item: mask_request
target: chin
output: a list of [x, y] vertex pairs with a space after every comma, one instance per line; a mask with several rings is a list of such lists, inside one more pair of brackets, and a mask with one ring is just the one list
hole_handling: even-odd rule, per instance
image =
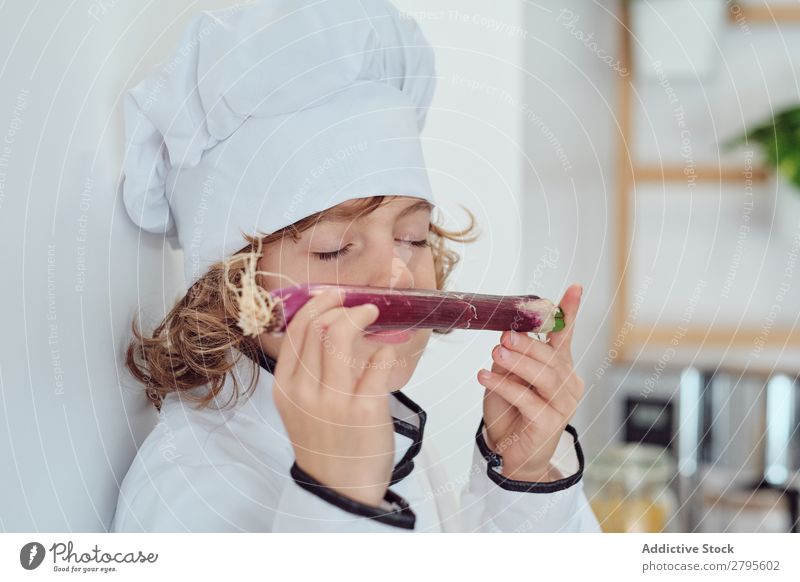
[[[395, 346], [396, 350], [396, 357], [385, 361], [376, 363], [375, 365], [390, 368], [388, 389], [393, 392], [398, 391], [406, 386], [414, 372], [431, 335], [431, 330], [423, 329], [425, 330], [418, 330], [414, 337], [406, 343], [402, 343]], [[364, 340], [369, 342], [370, 348], [374, 349], [375, 345], [372, 340]], [[366, 359], [362, 358], [362, 362], [366, 363]]]
[[[418, 359], [405, 357], [399, 353], [396, 359], [373, 363], [383, 368], [390, 368], [390, 372], [388, 376], [388, 389], [393, 392], [401, 389], [407, 384], [414, 372]], [[362, 373], [366, 372], [366, 361], [364, 361]]]
[[389, 388], [391, 392], [399, 391], [406, 386], [411, 377], [416, 366], [410, 368], [407, 366], [405, 367], [399, 367], [392, 370], [389, 380]]

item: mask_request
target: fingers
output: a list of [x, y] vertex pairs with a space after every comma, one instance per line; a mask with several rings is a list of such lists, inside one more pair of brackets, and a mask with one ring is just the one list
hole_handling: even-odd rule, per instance
[[529, 387], [496, 374], [490, 373], [489, 375], [479, 374], [479, 382], [488, 390], [498, 395], [515, 408], [524, 416], [538, 427], [546, 430], [551, 428], [554, 432], [563, 423], [565, 415], [550, 406], [548, 402]]
[[279, 355], [282, 365], [282, 375], [293, 379], [290, 385], [335, 387], [339, 390], [351, 391], [358, 375], [357, 367], [352, 365], [352, 346], [368, 325], [378, 318], [379, 310], [374, 304], [367, 304], [346, 308], [342, 306], [342, 297], [334, 288], [312, 298], [300, 309], [287, 327], [286, 337], [282, 343]]
[[566, 291], [559, 305], [564, 315], [564, 320], [565, 326], [561, 331], [549, 333], [550, 345], [556, 350], [569, 352], [571, 349], [571, 344], [574, 332], [575, 323], [582, 294], [582, 286], [573, 283]]
[[553, 384], [559, 379], [556, 370], [552, 367], [546, 364], [521, 354], [509, 350], [502, 346], [496, 346], [492, 353], [493, 360], [506, 369], [523, 379], [525, 383], [537, 386], [547, 384]]
[[326, 348], [327, 327], [331, 321], [340, 315], [341, 307], [335, 307], [319, 315], [315, 316], [308, 322], [303, 344], [299, 351], [301, 355], [294, 377], [297, 384], [310, 387], [317, 387], [323, 382], [324, 358], [324, 352]]
[[513, 382], [527, 386], [529, 390], [532, 386], [540, 397], [561, 413], [566, 415], [571, 413], [577, 406], [580, 397], [577, 393], [578, 388], [583, 388], [580, 380], [573, 372], [565, 376], [553, 367], [533, 359], [525, 355], [503, 349], [503, 346], [498, 346], [492, 353], [493, 360], [500, 366], [514, 373], [519, 380]]
[[[519, 333], [509, 330], [501, 333], [501, 344], [510, 350], [527, 356], [544, 363], [556, 367], [562, 364], [561, 353], [556, 351], [552, 346], [545, 342], [531, 337], [524, 333]], [[563, 363], [569, 363], [565, 361]]]
[[353, 361], [354, 345], [364, 332], [365, 328], [375, 321], [379, 314], [379, 309], [373, 304], [363, 304], [358, 306], [333, 310], [333, 313], [327, 314], [322, 324], [326, 329], [325, 336], [316, 349], [322, 350], [322, 381], [323, 387], [353, 394], [360, 371], [357, 363]]
[[312, 298], [304, 304], [286, 328], [286, 334], [280, 348], [278, 358], [281, 363], [281, 372], [286, 374], [286, 378], [293, 376], [297, 373], [298, 368], [305, 364], [300, 362], [299, 356], [302, 352], [312, 319], [331, 308], [341, 304], [342, 299], [337, 289], [331, 289]]
[[[502, 426], [508, 426], [520, 414], [514, 406], [510, 404], [498, 394], [494, 394], [491, 390], [487, 390], [485, 398], [493, 398], [494, 404], [491, 405], [493, 412], [490, 416], [493, 418], [495, 423], [499, 423]], [[491, 372], [498, 375], [501, 378], [518, 383], [521, 385], [530, 387], [528, 383], [518, 376], [500, 366], [494, 361], [491, 367]]]
[[495, 361], [493, 361], [491, 369], [492, 372], [498, 374], [511, 380], [519, 383], [525, 385], [530, 384], [522, 378], [500, 365]]

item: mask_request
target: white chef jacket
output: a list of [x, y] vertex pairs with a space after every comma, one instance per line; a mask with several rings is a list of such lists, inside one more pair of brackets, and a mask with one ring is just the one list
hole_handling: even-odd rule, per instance
[[[233, 384], [229, 375], [214, 407], [204, 409], [172, 392], [162, 402], [158, 423], [142, 444], [123, 481], [110, 532], [557, 532], [600, 532], [599, 524], [585, 497], [582, 480], [583, 458], [574, 428], [567, 426], [552, 462], [566, 477], [558, 482], [538, 484], [505, 479], [496, 468], [503, 460], [486, 447], [483, 420], [476, 433], [471, 468], [461, 479], [447, 479], [430, 444], [423, 441], [426, 412], [399, 390], [390, 399], [395, 429], [395, 465], [389, 489], [381, 507], [370, 507], [322, 486], [295, 465], [294, 452], [272, 396], [274, 361], [263, 353], [255, 392], [233, 408], [223, 408]], [[250, 386], [254, 362], [243, 355], [232, 370], [243, 388]]]

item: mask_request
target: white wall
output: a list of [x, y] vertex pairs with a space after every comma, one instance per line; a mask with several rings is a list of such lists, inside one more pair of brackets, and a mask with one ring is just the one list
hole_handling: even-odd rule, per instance
[[[463, 260], [447, 285], [450, 289], [510, 294], [523, 292], [521, 267], [526, 259], [522, 246], [523, 230], [519, 215], [524, 196], [521, 186], [523, 131], [517, 110], [504, 104], [502, 95], [521, 101], [523, 6], [521, 2], [442, 1], [434, 4], [420, 0], [400, 0], [394, 3], [416, 17], [437, 54], [438, 86], [424, 136], [426, 159], [441, 212], [451, 226], [466, 227], [467, 217], [460, 205], [472, 210], [483, 234], [478, 242], [459, 248]], [[500, 332], [473, 332], [455, 331], [448, 336], [434, 338], [406, 392], [428, 411], [425, 447], [433, 448], [457, 487], [463, 484], [474, 445], [474, 435], [482, 414], [483, 387], [475, 379], [480, 367], [491, 368], [491, 349], [499, 342]]]
[[[37, 3], [5, 3], [0, 6], [0, 141], [0, 185], [0, 229], [3, 249], [0, 255], [0, 319], [3, 331], [0, 349], [0, 444], [0, 531], [99, 531], [109, 522], [116, 502], [115, 483], [123, 477], [138, 442], [153, 423], [152, 410], [124, 372], [121, 356], [136, 306], [141, 305], [150, 323], [172, 304], [182, 283], [182, 263], [176, 253], [151, 236], [142, 239], [125, 215], [116, 191], [123, 147], [119, 97], [123, 91], [174, 44], [188, 14], [180, 12], [189, 2], [148, 2], [63, 3], [53, 0]], [[213, 2], [194, 2], [193, 10], [215, 6]]]

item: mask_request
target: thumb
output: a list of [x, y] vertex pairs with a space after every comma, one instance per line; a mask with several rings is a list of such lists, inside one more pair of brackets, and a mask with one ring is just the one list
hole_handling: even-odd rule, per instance
[[563, 349], [570, 350], [574, 331], [575, 324], [583, 290], [582, 286], [578, 284], [573, 284], [568, 287], [563, 296], [559, 304], [564, 316], [564, 328], [557, 332], [553, 332], [549, 333], [550, 345], [557, 350]]

